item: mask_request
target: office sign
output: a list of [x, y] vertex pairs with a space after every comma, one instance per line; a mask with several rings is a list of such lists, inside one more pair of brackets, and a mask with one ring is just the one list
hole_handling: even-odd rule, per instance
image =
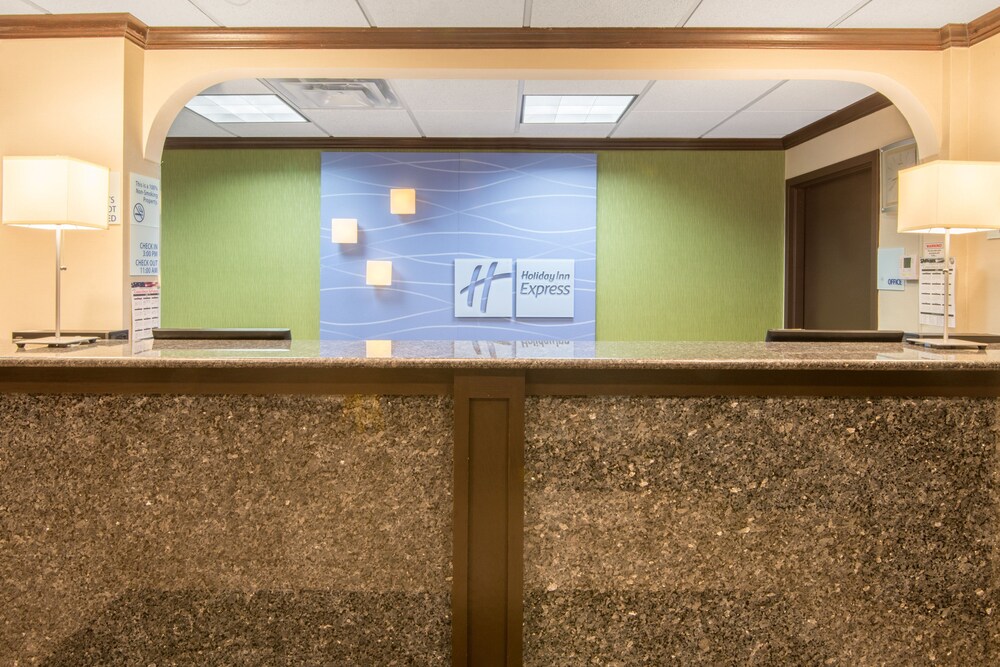
[[575, 290], [575, 262], [571, 259], [526, 259], [517, 261], [516, 318], [572, 318], [574, 314]]
[[128, 212], [130, 223], [130, 276], [159, 275], [160, 220], [160, 180], [132, 173], [130, 177], [129, 207]]
[[454, 291], [454, 315], [458, 318], [473, 318], [512, 317], [513, 272], [511, 259], [456, 259], [454, 265], [455, 280]]

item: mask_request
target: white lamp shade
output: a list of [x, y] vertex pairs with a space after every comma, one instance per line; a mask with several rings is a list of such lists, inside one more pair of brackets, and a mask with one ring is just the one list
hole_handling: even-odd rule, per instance
[[970, 162], [938, 160], [900, 171], [897, 228], [899, 232], [932, 233], [964, 233], [1000, 229], [1000, 162]]
[[48, 229], [107, 229], [108, 223], [109, 168], [67, 157], [4, 157], [2, 163], [2, 224], [7, 225], [33, 227]]
[[331, 218], [332, 243], [349, 244], [356, 244], [358, 240], [358, 230], [357, 219]]
[[411, 215], [415, 213], [415, 204], [416, 200], [415, 189], [405, 188], [403, 189], [390, 189], [390, 213], [400, 215]]
[[366, 266], [366, 284], [376, 286], [389, 286], [392, 282], [392, 261], [386, 261], [368, 260]]

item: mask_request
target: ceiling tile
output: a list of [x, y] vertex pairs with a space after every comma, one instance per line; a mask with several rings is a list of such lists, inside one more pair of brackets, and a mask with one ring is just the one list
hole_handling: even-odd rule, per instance
[[231, 94], [238, 95], [275, 94], [275, 91], [271, 89], [261, 81], [257, 79], [238, 79], [224, 82], [208, 88], [200, 93], [206, 95], [220, 95]]
[[696, 111], [738, 111], [777, 85], [780, 81], [766, 80], [661, 80], [656, 82], [637, 104], [635, 112]]
[[234, 135], [221, 127], [198, 114], [185, 108], [178, 114], [168, 132], [168, 137], [233, 137]]
[[379, 27], [519, 27], [523, 26], [524, 0], [361, 0], [374, 24]]
[[305, 122], [298, 123], [237, 123], [227, 124], [223, 127], [237, 136], [244, 137], [324, 137], [329, 135], [311, 123]]
[[967, 23], [989, 12], [997, 7], [997, 0], [873, 0], [837, 27], [847, 28], [939, 28], [949, 23]]
[[874, 90], [861, 84], [838, 81], [820, 81], [792, 80], [785, 83], [754, 104], [748, 111], [835, 111], [847, 106], [874, 93]]
[[684, 27], [810, 27], [814, 28], [827, 27], [859, 4], [859, 0], [825, 0], [821, 2], [802, 0], [740, 0], [736, 3], [732, 0], [703, 0]]
[[420, 135], [406, 110], [372, 109], [370, 110], [310, 110], [304, 113], [319, 127], [331, 136], [340, 137], [419, 137]]
[[822, 111], [755, 112], [745, 111], [738, 114], [705, 136], [709, 138], [780, 138], [824, 117], [826, 113]]
[[608, 136], [615, 128], [614, 124], [598, 123], [600, 124], [536, 124], [520, 125], [516, 135], [524, 137], [571, 137], [598, 138]]
[[686, 138], [699, 137], [729, 117], [730, 113], [725, 111], [697, 112], [645, 112], [633, 111], [622, 120], [612, 138], [656, 137], [661, 138]]
[[417, 121], [426, 136], [433, 137], [503, 137], [512, 136], [515, 125], [515, 117], [513, 111], [469, 112], [465, 112], [458, 114], [447, 111], [413, 111]]
[[647, 0], [616, 0], [612, 3], [605, 0], [533, 0], [530, 21], [531, 27], [675, 27], [686, 18], [698, 3], [698, 0], [660, 0], [654, 3]]
[[149, 26], [215, 26], [211, 19], [188, 2], [165, 2], [161, 0], [37, 0], [36, 4], [54, 13], [83, 13], [128, 12]]
[[37, 14], [45, 13], [35, 7], [23, 2], [20, 0], [0, 0], [0, 15], [14, 15]]
[[[295, 2], [231, 2], [227, 0], [190, 0], [215, 20], [227, 27], [265, 27], [274, 26], [297, 27], [367, 27], [368, 23], [355, 0], [295, 0]], [[158, 1], [163, 4], [183, 4], [179, 2], [167, 2]]]
[[610, 95], [631, 94], [636, 95], [642, 92], [648, 84], [648, 80], [525, 80], [523, 94], [560, 95], [572, 95], [576, 94], [591, 95], [606, 94]]
[[411, 110], [496, 111], [507, 109], [513, 114], [517, 104], [517, 92], [518, 82], [513, 80], [469, 80], [447, 79], [428, 80], [394, 80], [389, 83], [400, 98]]

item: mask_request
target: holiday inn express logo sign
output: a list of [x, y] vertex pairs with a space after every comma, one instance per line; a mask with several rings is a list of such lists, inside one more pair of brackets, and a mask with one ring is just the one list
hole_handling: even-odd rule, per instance
[[574, 260], [559, 259], [555, 260], [526, 259], [517, 261], [515, 271], [513, 259], [486, 258], [482, 259], [456, 259], [454, 266], [454, 315], [458, 318], [501, 318], [515, 316], [519, 318], [572, 318], [574, 314], [575, 286]]

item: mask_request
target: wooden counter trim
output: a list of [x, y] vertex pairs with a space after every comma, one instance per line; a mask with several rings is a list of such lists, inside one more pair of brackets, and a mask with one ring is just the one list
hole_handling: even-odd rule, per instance
[[0, 392], [50, 393], [171, 394], [316, 394], [339, 395], [364, 394], [395, 395], [447, 395], [452, 392], [454, 372], [450, 369], [378, 368], [261, 367], [247, 368], [219, 367], [16, 367], [0, 369]]
[[78, 367], [70, 366], [0, 368], [0, 392], [54, 393], [241, 394], [343, 394], [452, 395], [457, 377], [487, 378], [520, 374], [526, 378], [526, 395], [661, 395], [684, 396], [728, 395], [961, 396], [1000, 396], [1000, 370], [979, 369], [957, 370], [882, 369], [878, 370], [824, 369], [752, 369], [724, 368], [668, 369], [564, 368], [532, 369], [309, 367], [150, 367], [130, 366]]
[[532, 396], [561, 395], [692, 396], [892, 396], [899, 397], [944, 396], [1000, 397], [1000, 371], [990, 370], [761, 370], [757, 369], [687, 370], [628, 370], [541, 369], [529, 371], [526, 376], [526, 394]]

